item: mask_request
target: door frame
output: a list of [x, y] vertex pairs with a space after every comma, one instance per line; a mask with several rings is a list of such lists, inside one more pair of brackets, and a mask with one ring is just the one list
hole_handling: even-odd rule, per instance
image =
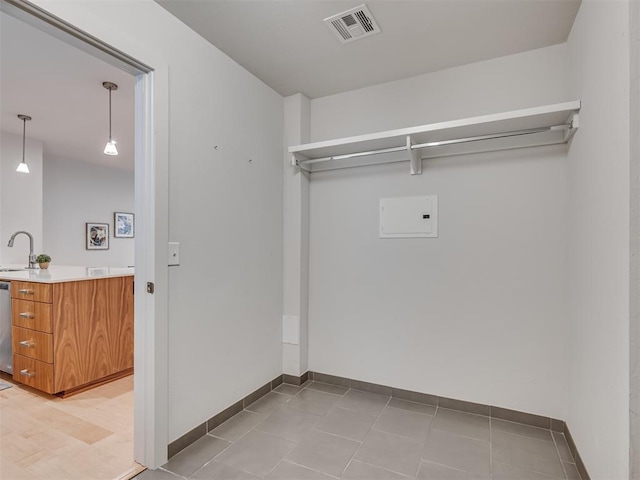
[[[154, 67], [148, 65], [27, 0], [0, 0], [1, 11], [57, 38], [135, 76], [135, 209], [136, 217], [134, 342], [134, 460], [153, 469], [167, 462], [168, 426], [168, 270], [167, 262], [168, 216], [168, 67], [160, 62]], [[155, 293], [147, 293], [147, 283], [154, 283]]]

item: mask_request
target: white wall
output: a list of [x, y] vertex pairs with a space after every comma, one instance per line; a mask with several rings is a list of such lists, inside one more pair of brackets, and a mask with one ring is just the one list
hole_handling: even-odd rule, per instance
[[[283, 373], [291, 375], [300, 376], [309, 370], [308, 361], [308, 329], [309, 293], [308, 289], [309, 247], [309, 175], [298, 169], [291, 168], [291, 155], [284, 153], [283, 196], [284, 203], [283, 242], [283, 346]], [[309, 139], [309, 116], [310, 100], [301, 93], [284, 98], [284, 133], [283, 144], [287, 150], [289, 145], [306, 143]]]
[[[160, 376], [144, 378], [149, 393], [158, 392], [164, 383], [161, 372], [168, 362], [168, 417], [170, 442], [281, 373], [282, 257], [282, 156], [283, 102], [282, 98], [151, 0], [128, 2], [98, 0], [90, 2], [36, 0], [38, 5], [155, 68], [154, 119], [158, 131], [154, 141], [159, 167], [152, 182], [157, 193], [155, 228], [157, 252], [154, 272], [156, 320], [143, 326], [156, 343], [144, 358], [146, 365], [156, 365]], [[164, 241], [181, 241], [181, 265], [170, 269], [168, 286], [162, 281], [167, 270]], [[163, 355], [163, 300], [169, 298], [168, 355]], [[165, 419], [161, 403], [144, 414], [155, 419], [158, 430]], [[163, 236], [168, 208], [169, 238]], [[168, 145], [168, 172], [163, 169]]]
[[593, 478], [621, 479], [628, 478], [629, 452], [629, 279], [629, 146], [629, 2], [607, 2], [584, 0], [567, 43], [570, 63], [572, 91], [583, 103], [580, 115], [580, 130], [574, 139], [569, 154], [569, 276], [570, 322], [567, 334], [571, 337], [569, 406], [567, 421], [588, 470]]
[[7, 246], [8, 240], [13, 233], [19, 230], [26, 230], [34, 236], [34, 250], [36, 254], [42, 253], [43, 237], [43, 224], [42, 220], [43, 206], [42, 186], [43, 180], [42, 160], [43, 156], [43, 146], [42, 142], [27, 137], [26, 141], [25, 158], [30, 170], [29, 175], [15, 172], [18, 163], [22, 160], [22, 136], [0, 131], [0, 265], [17, 264], [27, 266], [29, 253], [29, 238], [25, 235], [19, 235], [15, 240], [13, 249]]
[[565, 45], [551, 47], [454, 68], [312, 100], [311, 108], [311, 142], [390, 129], [414, 126], [428, 123], [458, 119], [473, 115], [498, 112], [566, 101], [567, 95]]
[[[640, 478], [640, 136], [631, 134], [630, 139], [630, 240], [630, 317], [629, 352], [630, 360], [629, 364], [630, 388], [629, 402], [630, 426], [630, 457], [629, 478]], [[629, 37], [630, 49], [630, 132], [640, 132], [640, 2], [630, 2], [630, 33]]]
[[[44, 202], [43, 239], [44, 249], [52, 258], [55, 265], [110, 266], [117, 267], [134, 265], [134, 249], [135, 239], [123, 238], [114, 238], [114, 212], [134, 212], [134, 171], [109, 167], [87, 162], [56, 158], [45, 154], [43, 189]], [[109, 224], [109, 250], [86, 250], [85, 231], [85, 222]]]
[[283, 289], [283, 231], [282, 176], [283, 98], [189, 29], [162, 14], [165, 31], [157, 43], [171, 58], [169, 206], [170, 240], [181, 242], [181, 266], [170, 268], [170, 376], [171, 440], [282, 373], [281, 332]]
[[[310, 370], [561, 418], [565, 417], [566, 392], [565, 343], [562, 326], [566, 315], [565, 290], [566, 146], [554, 146], [425, 161], [422, 176], [410, 176], [408, 163], [313, 174], [311, 181], [310, 314]], [[574, 99], [567, 94], [565, 46], [561, 45], [314, 100], [311, 104], [311, 136], [314, 141], [565, 101]], [[381, 197], [439, 194], [439, 239], [378, 239], [378, 202]]]

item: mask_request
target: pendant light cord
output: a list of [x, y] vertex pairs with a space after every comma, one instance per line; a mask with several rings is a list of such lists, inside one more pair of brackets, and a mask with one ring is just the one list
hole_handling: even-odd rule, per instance
[[112, 139], [112, 120], [111, 115], [112, 117], [111, 98], [112, 90], [110, 87], [109, 92], [109, 140], [111, 143]]
[[25, 163], [25, 155], [26, 135], [26, 118], [23, 118], [23, 152], [22, 163]]

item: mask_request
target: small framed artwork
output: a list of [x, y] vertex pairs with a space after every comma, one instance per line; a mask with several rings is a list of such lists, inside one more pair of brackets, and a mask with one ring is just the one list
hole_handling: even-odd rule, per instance
[[109, 225], [102, 223], [86, 223], [86, 250], [109, 250]]
[[115, 231], [114, 236], [117, 238], [134, 238], [134, 214], [132, 213], [114, 212], [114, 225]]

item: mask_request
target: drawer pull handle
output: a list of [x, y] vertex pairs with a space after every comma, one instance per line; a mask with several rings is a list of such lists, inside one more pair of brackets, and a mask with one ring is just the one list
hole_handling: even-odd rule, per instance
[[27, 348], [34, 348], [35, 346], [34, 344], [29, 342], [30, 341], [24, 340], [26, 341], [20, 341], [19, 344]]
[[27, 377], [33, 377], [37, 374], [33, 373], [31, 373], [27, 370], [29, 369], [22, 369], [24, 370], [20, 370], [20, 374]]
[[34, 290], [26, 289], [19, 289], [18, 292], [19, 293], [21, 294], [32, 295], [34, 294]]
[[19, 312], [19, 317], [22, 318], [32, 319], [35, 318], [35, 314], [27, 312], [21, 312], [20, 314]]

